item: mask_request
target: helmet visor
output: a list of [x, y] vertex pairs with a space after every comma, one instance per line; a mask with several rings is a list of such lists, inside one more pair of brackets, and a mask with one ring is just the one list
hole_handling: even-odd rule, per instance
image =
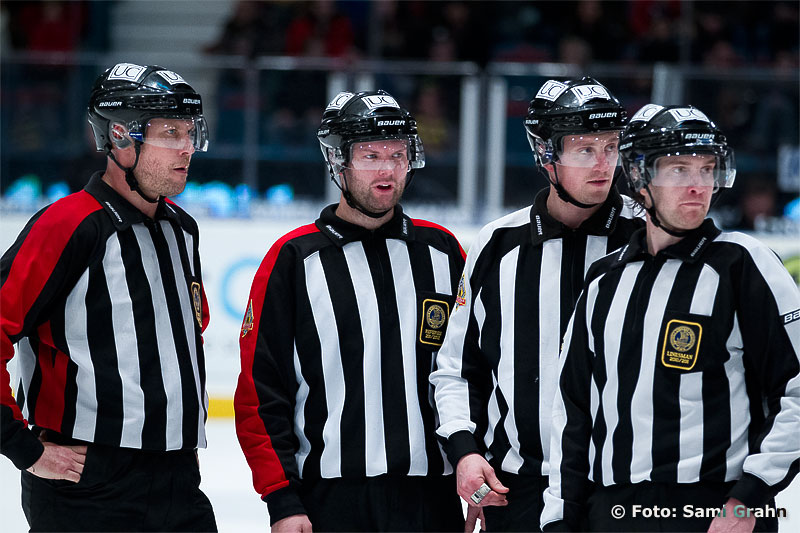
[[418, 134], [398, 134], [396, 135], [366, 136], [349, 142], [346, 149], [349, 150], [348, 160], [352, 162], [353, 151], [355, 147], [360, 146], [371, 145], [375, 147], [381, 146], [381, 143], [387, 143], [402, 142], [405, 147], [407, 160], [409, 161], [411, 169], [419, 169], [425, 167], [425, 155], [423, 146]]
[[714, 192], [721, 188], [728, 188], [732, 186], [735, 179], [735, 167], [732, 151], [728, 150], [716, 152], [699, 152], [689, 149], [679, 150], [657, 157], [653, 162], [649, 172], [652, 177], [651, 182], [654, 186], [665, 187], [686, 187], [691, 186], [712, 187]]
[[381, 139], [365, 141], [358, 141], [351, 144], [350, 149], [348, 169], [364, 172], [384, 173], [393, 172], [407, 173], [410, 168], [409, 145], [408, 140], [404, 138], [396, 138], [394, 139]]
[[134, 139], [158, 147], [179, 150], [190, 150], [206, 152], [208, 145], [208, 129], [206, 121], [201, 114], [189, 117], [174, 118], [162, 117], [152, 118], [148, 120], [143, 133], [135, 131], [135, 128], [130, 128], [130, 136]]
[[577, 134], [568, 134], [561, 137], [557, 160], [560, 165], [565, 166], [591, 169], [598, 167], [616, 168], [619, 164], [619, 142], [621, 129], [604, 132]]

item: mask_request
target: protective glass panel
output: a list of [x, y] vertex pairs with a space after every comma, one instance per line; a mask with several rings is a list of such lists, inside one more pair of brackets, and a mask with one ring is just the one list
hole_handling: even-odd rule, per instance
[[620, 164], [618, 151], [620, 131], [593, 134], [567, 135], [563, 137], [558, 155], [558, 163], [563, 166], [584, 168], [607, 167], [614, 168]]
[[653, 186], [665, 187], [709, 186], [716, 190], [721, 187], [731, 187], [735, 177], [735, 167], [733, 160], [732, 152], [729, 151], [723, 155], [696, 152], [688, 150], [682, 150], [656, 158], [650, 171]]
[[146, 144], [172, 149], [180, 150], [192, 148], [197, 151], [206, 151], [208, 146], [208, 130], [204, 119], [201, 115], [189, 118], [154, 118], [147, 123], [143, 137], [139, 139]]
[[384, 139], [365, 142], [358, 142], [351, 144], [348, 169], [381, 173], [400, 171], [407, 172], [409, 168], [409, 152], [407, 139]]

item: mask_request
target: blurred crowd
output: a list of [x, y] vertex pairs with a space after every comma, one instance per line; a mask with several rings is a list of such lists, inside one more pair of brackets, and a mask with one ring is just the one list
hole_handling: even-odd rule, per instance
[[205, 50], [210, 53], [254, 56], [285, 55], [449, 61], [472, 61], [482, 65], [489, 61], [555, 62], [581, 64], [593, 62], [666, 62], [727, 67], [748, 65], [798, 67], [797, 27], [799, 22], [797, 1], [737, 2], [659, 0], [613, 1], [592, 0], [517, 2], [438, 2], [414, 0], [351, 1], [275, 2], [246, 0], [237, 2], [218, 39]]
[[[798, 67], [798, 3], [794, 1], [726, 2], [710, 1], [652, 0], [605, 1], [601, 0], [455, 2], [415, 0], [369, 0], [263, 1], [245, 0], [231, 3], [232, 11], [217, 37], [204, 50], [209, 53], [253, 57], [266, 55], [433, 60], [438, 61], [472, 61], [482, 65], [489, 61], [555, 62], [585, 64], [592, 62], [664, 62], [728, 67], [739, 66]], [[52, 51], [105, 51], [108, 47], [110, 13], [119, 1], [20, 1], [2, 3], [11, 48], [17, 50]]]
[[[793, 1], [730, 2], [665, 0], [489, 1], [456, 2], [409, 0], [245, 1], [232, 2], [230, 15], [199, 52], [215, 56], [240, 56], [251, 59], [266, 56], [328, 57], [349, 61], [363, 59], [396, 59], [426, 61], [470, 61], [483, 68], [488, 62], [567, 63], [588, 68], [598, 64], [639, 65], [657, 62], [714, 69], [766, 67], [796, 71], [800, 66], [800, 3]], [[782, 190], [774, 157], [779, 146], [799, 146], [797, 85], [742, 81], [723, 83], [714, 78], [693, 80], [683, 89], [691, 103], [711, 112], [741, 157], [736, 192], [718, 206], [732, 225], [753, 229], [764, 216], [778, 215], [795, 194]], [[327, 72], [293, 69], [289, 71], [259, 71], [255, 84], [257, 88], [258, 189], [257, 194], [276, 184], [268, 177], [279, 175], [297, 196], [318, 196], [321, 186], [307, 177], [320, 169], [315, 133], [322, 103], [327, 100]], [[417, 118], [431, 168], [437, 168], [438, 180], [418, 180], [410, 197], [453, 201], [456, 196], [460, 80], [455, 76], [378, 76], [374, 83], [408, 102]], [[18, 51], [99, 52], [108, 51], [112, 14], [119, 1], [3, 2], [4, 46]], [[20, 83], [35, 74], [5, 66], [3, 96], [16, 102], [3, 110], [3, 147], [7, 152], [24, 154], [43, 147], [44, 138], [31, 129], [37, 123], [58, 135], [59, 123], [81, 120], [62, 107], [54, 110], [40, 103], [57, 98], [65, 73], [36, 68], [37, 86]], [[212, 104], [217, 112], [213, 136], [218, 159], [206, 161], [207, 174], [242, 174], [241, 150], [248, 131], [247, 70], [231, 68], [218, 71]], [[509, 86], [506, 189], [506, 201], [512, 202], [530, 188], [530, 151], [518, 125], [535, 88], [544, 80], [520, 78]], [[651, 99], [652, 79], [605, 80], [631, 112]], [[65, 176], [78, 175], [98, 161], [88, 142], [78, 141], [88, 149], [80, 156], [70, 157]], [[67, 73], [79, 80], [73, 94], [85, 94], [84, 86], [97, 72]], [[4, 174], [12, 163], [3, 162]]]

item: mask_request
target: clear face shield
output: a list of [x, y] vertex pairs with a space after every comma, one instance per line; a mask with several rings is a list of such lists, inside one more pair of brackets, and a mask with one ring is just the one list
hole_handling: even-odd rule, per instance
[[392, 174], [399, 178], [405, 176], [411, 168], [408, 139], [382, 139], [351, 143], [349, 150], [348, 165], [341, 167], [351, 171], [355, 171], [362, 175], [374, 175], [378, 177]]
[[560, 147], [553, 161], [562, 166], [590, 169], [607, 169], [613, 172], [620, 163], [619, 152], [619, 142], [621, 134], [621, 130], [608, 131], [579, 134], [568, 134], [561, 137]]
[[721, 188], [729, 188], [733, 186], [736, 172], [733, 152], [725, 147], [711, 153], [694, 151], [690, 148], [685, 148], [658, 157], [652, 161], [650, 168], [644, 168], [644, 162], [640, 159], [638, 166], [631, 170], [639, 174], [646, 172], [650, 177], [650, 182], [653, 186], [664, 187], [711, 187], [713, 192], [717, 192]]
[[179, 118], [150, 118], [144, 128], [138, 128], [138, 124], [131, 124], [128, 130], [131, 138], [150, 145], [163, 148], [178, 150], [191, 150], [205, 152], [208, 147], [208, 129], [206, 121], [202, 115], [196, 115], [191, 117]]

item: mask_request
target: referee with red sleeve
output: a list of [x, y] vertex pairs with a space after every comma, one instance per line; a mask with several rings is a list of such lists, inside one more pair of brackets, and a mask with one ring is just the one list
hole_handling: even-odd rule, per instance
[[465, 256], [454, 235], [436, 224], [408, 217], [398, 203], [415, 170], [424, 167], [424, 154], [413, 116], [384, 91], [339, 94], [328, 104], [317, 135], [332, 178], [342, 191], [339, 203], [326, 207], [315, 222], [301, 227], [278, 240], [267, 253], [253, 281], [240, 338], [242, 369], [234, 399], [237, 435], [253, 474], [254, 487], [268, 506], [272, 531], [463, 531], [464, 520], [451, 468], [434, 436], [437, 420], [428, 379], [446, 330]]
[[[0, 451], [22, 471], [22, 507], [32, 531], [216, 531], [216, 523], [210, 501], [201, 491], [197, 448], [206, 446], [207, 401], [202, 336], [209, 314], [203, 289], [196, 222], [167, 198], [184, 190], [193, 153], [207, 148], [207, 133], [200, 96], [179, 74], [161, 67], [119, 63], [97, 78], [90, 97], [88, 113], [98, 150], [107, 153], [107, 168], [93, 175], [84, 189], [42, 209], [32, 218], [0, 261]], [[13, 396], [7, 364], [16, 354], [20, 380]]]

